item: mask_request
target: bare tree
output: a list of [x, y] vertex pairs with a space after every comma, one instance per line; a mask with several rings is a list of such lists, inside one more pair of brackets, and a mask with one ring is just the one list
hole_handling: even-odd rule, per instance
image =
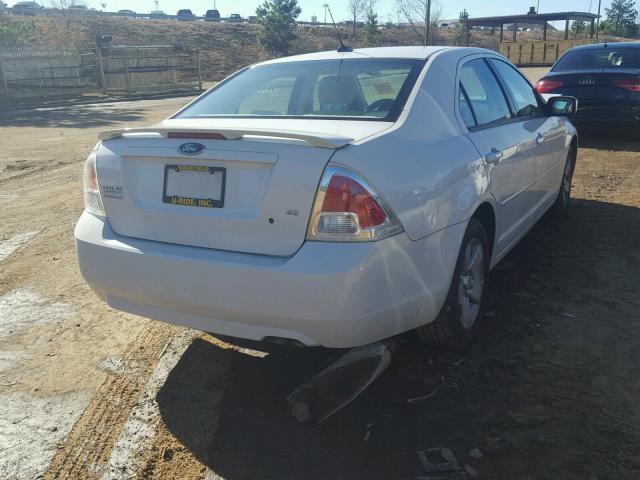
[[366, 0], [349, 0], [349, 4], [348, 8], [352, 19], [353, 19], [353, 36], [355, 39], [356, 33], [356, 25], [357, 19], [362, 17], [366, 10], [369, 2]]
[[442, 15], [442, 5], [440, 0], [397, 0], [398, 9], [400, 14], [410, 26], [419, 41], [423, 42], [424, 45], [428, 45], [432, 40], [431, 28], [434, 24], [437, 25]]

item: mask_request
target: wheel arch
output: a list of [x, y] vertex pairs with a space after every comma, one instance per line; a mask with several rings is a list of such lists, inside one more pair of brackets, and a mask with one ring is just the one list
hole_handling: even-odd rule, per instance
[[490, 253], [491, 257], [493, 257], [496, 235], [496, 214], [493, 206], [490, 202], [486, 201], [477, 207], [471, 218], [477, 218], [483, 225], [487, 233], [489, 239]]
[[574, 168], [577, 159], [578, 149], [578, 139], [577, 135], [573, 135], [570, 141], [570, 151], [572, 152], [573, 158]]

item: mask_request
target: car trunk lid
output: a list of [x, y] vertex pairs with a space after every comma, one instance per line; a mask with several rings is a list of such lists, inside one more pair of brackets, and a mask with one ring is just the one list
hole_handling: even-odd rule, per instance
[[[353, 139], [328, 132], [312, 133], [255, 125], [241, 128], [237, 125], [225, 125], [215, 128], [167, 122], [159, 126], [139, 129], [106, 131], [101, 134], [102, 142], [97, 152], [98, 180], [109, 222], [115, 232], [121, 235], [176, 244], [268, 255], [287, 256], [294, 254], [304, 241], [309, 217], [318, 184], [325, 166], [336, 149], [346, 146]], [[181, 147], [186, 144], [200, 145], [202, 150], [186, 155]], [[213, 200], [204, 203], [199, 200]]]
[[603, 101], [614, 102], [623, 102], [640, 98], [639, 94], [623, 89], [616, 85], [616, 81], [624, 79], [638, 79], [640, 75], [639, 69], [627, 69], [615, 68], [617, 69], [577, 70], [553, 72], [545, 76], [545, 79], [556, 80], [562, 82], [562, 86], [548, 93], [560, 93], [564, 95], [575, 96], [581, 102], [599, 102]]

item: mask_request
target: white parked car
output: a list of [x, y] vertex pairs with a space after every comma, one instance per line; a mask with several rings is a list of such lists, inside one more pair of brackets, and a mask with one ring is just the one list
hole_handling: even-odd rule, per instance
[[467, 344], [479, 326], [488, 273], [549, 208], [561, 211], [567, 206], [577, 150], [577, 132], [566, 117], [577, 108], [572, 97], [554, 97], [545, 102], [513, 65], [500, 55], [482, 48], [400, 47], [317, 53], [273, 60], [250, 66], [230, 76], [163, 122], [152, 127], [104, 131], [85, 164], [85, 209], [75, 231], [80, 270], [88, 283], [113, 308], [214, 333], [256, 340], [284, 338], [312, 346], [347, 347], [362, 345], [414, 329], [430, 343], [459, 347]]

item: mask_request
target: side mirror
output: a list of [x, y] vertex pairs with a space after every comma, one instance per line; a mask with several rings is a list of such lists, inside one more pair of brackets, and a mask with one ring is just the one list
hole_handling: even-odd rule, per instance
[[577, 110], [578, 106], [578, 102], [575, 97], [565, 96], [555, 96], [547, 99], [547, 113], [552, 116], [571, 116], [575, 114]]

